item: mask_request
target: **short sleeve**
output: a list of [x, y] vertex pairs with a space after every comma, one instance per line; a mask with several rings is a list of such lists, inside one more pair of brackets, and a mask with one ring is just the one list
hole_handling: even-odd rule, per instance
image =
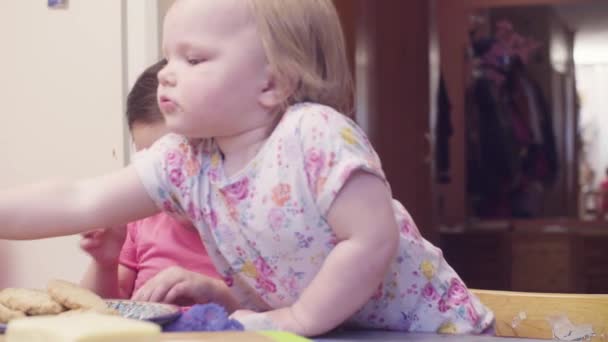
[[185, 216], [184, 205], [192, 190], [193, 182], [197, 181], [198, 172], [200, 167], [200, 156], [197, 152], [197, 148], [185, 137], [174, 134], [168, 134], [154, 143], [151, 148], [138, 155], [133, 164], [143, 184], [151, 198], [162, 211], [179, 216]]
[[137, 254], [137, 230], [139, 225], [138, 221], [127, 225], [127, 232], [126, 236], [125, 241], [121, 250], [119, 258], [119, 263], [124, 266], [137, 271], [138, 267]]
[[311, 108], [301, 116], [299, 131], [304, 157], [304, 166], [308, 184], [321, 214], [325, 217], [337, 195], [351, 175], [357, 171], [364, 171], [377, 176], [386, 182], [385, 176], [378, 157], [365, 133], [351, 120], [344, 115], [328, 107], [318, 105]]

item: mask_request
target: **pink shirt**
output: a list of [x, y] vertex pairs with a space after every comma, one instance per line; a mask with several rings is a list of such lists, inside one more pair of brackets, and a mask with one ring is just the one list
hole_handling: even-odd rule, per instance
[[131, 223], [127, 225], [127, 236], [120, 255], [120, 264], [136, 271], [136, 276], [133, 293], [163, 269], [173, 266], [179, 266], [188, 270], [216, 278], [220, 278], [211, 261], [196, 229], [185, 227], [168, 214], [162, 213]]

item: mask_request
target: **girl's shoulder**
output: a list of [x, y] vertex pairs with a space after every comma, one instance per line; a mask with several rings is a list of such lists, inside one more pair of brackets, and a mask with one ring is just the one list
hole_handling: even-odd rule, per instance
[[216, 144], [214, 144], [213, 139], [192, 139], [179, 134], [169, 133], [155, 142], [150, 149], [152, 154], [158, 155], [165, 159], [172, 159], [176, 158], [188, 160], [195, 159], [206, 159], [206, 157], [210, 156], [216, 148]]
[[333, 133], [338, 134], [346, 127], [358, 128], [354, 122], [350, 118], [331, 107], [316, 103], [306, 102], [295, 104], [288, 108], [279, 125], [279, 128], [282, 128], [283, 134], [287, 134], [301, 138], [305, 138], [312, 134], [325, 133], [320, 136], [332, 137]]

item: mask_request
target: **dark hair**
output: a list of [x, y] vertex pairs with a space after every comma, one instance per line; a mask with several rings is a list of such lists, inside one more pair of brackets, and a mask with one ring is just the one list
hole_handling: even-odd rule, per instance
[[157, 74], [167, 63], [165, 58], [147, 68], [137, 79], [134, 84], [127, 97], [126, 113], [127, 121], [129, 129], [132, 129], [135, 123], [152, 124], [163, 120], [162, 114], [158, 106], [157, 97], [158, 79]]

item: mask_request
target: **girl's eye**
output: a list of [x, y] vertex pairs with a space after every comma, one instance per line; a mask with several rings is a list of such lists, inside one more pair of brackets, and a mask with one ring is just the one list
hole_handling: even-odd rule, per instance
[[187, 61], [190, 65], [196, 65], [203, 62], [205, 60], [198, 58], [188, 58]]

